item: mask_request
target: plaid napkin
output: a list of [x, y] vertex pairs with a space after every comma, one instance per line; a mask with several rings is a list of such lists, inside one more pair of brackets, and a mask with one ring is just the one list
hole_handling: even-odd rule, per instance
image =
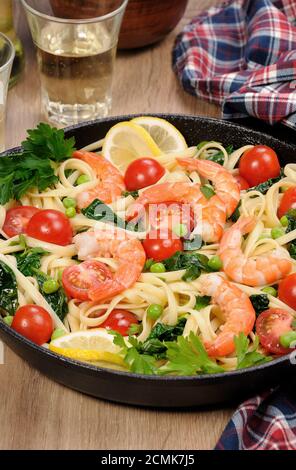
[[243, 403], [236, 411], [228, 424], [214, 450], [296, 450], [296, 410], [295, 389], [279, 388], [262, 394]]
[[194, 95], [222, 105], [222, 116], [227, 119], [245, 117], [249, 115], [263, 120], [272, 125], [280, 121], [296, 130], [296, 0], [233, 0], [222, 3], [219, 7], [214, 7], [194, 18], [190, 24], [186, 26], [181, 34], [177, 37], [173, 53], [173, 62], [174, 68], [185, 90]]

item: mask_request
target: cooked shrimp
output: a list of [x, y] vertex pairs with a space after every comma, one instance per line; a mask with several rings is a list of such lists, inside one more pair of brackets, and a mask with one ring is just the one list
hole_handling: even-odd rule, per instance
[[96, 257], [113, 258], [117, 263], [117, 268], [111, 279], [107, 279], [101, 283], [100, 287], [98, 287], [89, 291], [89, 296], [92, 301], [100, 301], [112, 298], [134, 285], [141, 275], [146, 259], [145, 252], [140, 241], [136, 239], [129, 238], [126, 232], [111, 229], [90, 231], [79, 234], [74, 237], [74, 242], [78, 252], [78, 258], [82, 260]]
[[242, 217], [229, 229], [225, 232], [221, 240], [218, 254], [222, 260], [224, 272], [234, 281], [250, 286], [261, 286], [274, 283], [286, 276], [292, 270], [292, 263], [287, 253], [283, 248], [279, 247], [273, 250], [267, 255], [262, 255], [248, 258], [244, 254], [241, 248], [241, 244], [243, 235], [250, 232], [256, 223], [254, 217]]
[[177, 158], [178, 163], [191, 171], [197, 171], [202, 176], [212, 182], [216, 193], [226, 206], [227, 217], [230, 217], [235, 210], [240, 200], [240, 191], [239, 186], [231, 173], [222, 166], [214, 162], [207, 160], [201, 160], [190, 158]]
[[[226, 220], [226, 216], [225, 205], [216, 194], [209, 199], [207, 199], [200, 190], [200, 185], [196, 184], [192, 184], [185, 182], [177, 182], [175, 183], [164, 183], [152, 186], [143, 191], [137, 200], [128, 208], [127, 215], [128, 218], [136, 217], [148, 204], [157, 204], [168, 201], [180, 202], [186, 204], [190, 204], [197, 218], [201, 222], [200, 227], [203, 240], [207, 242], [216, 242], [221, 238]], [[201, 213], [202, 217], [198, 217]]]
[[205, 344], [207, 351], [210, 356], [217, 357], [227, 356], [235, 351], [234, 337], [239, 335], [241, 332], [247, 335], [252, 331], [256, 318], [255, 312], [249, 297], [237, 287], [217, 274], [210, 274], [200, 277], [200, 290], [203, 295], [212, 296], [212, 303], [217, 305], [220, 309], [226, 322], [221, 326], [217, 336], [212, 342]]
[[73, 157], [84, 161], [91, 167], [99, 181], [98, 182], [97, 186], [91, 189], [81, 192], [77, 197], [78, 206], [80, 209], [88, 206], [93, 200], [97, 198], [108, 204], [119, 198], [125, 189], [123, 177], [117, 168], [110, 162], [102, 156], [94, 153], [81, 151], [74, 151]]

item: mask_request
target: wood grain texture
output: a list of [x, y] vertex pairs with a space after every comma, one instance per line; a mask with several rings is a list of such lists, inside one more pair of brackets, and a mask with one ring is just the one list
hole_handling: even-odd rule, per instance
[[[2, 403], [0, 409], [0, 449], [183, 449], [212, 449], [231, 414], [231, 409], [204, 411], [193, 410], [187, 411], [171, 411], [149, 410], [118, 405], [91, 398], [70, 390], [49, 380], [19, 358], [5, 346], [5, 364], [0, 366], [0, 394]], [[219, 111], [217, 107], [193, 98], [182, 91], [171, 69], [171, 50], [177, 31], [199, 11], [216, 3], [216, 0], [190, 0], [184, 18], [177, 28], [161, 43], [151, 48], [136, 52], [120, 53], [118, 59], [114, 87], [114, 102], [112, 114], [159, 112], [185, 113], [219, 117]], [[27, 128], [36, 125], [42, 118], [40, 113], [39, 86], [34, 52], [29, 34], [24, 24], [24, 15], [17, 9], [17, 21], [21, 37], [26, 47], [26, 70], [20, 82], [9, 92], [7, 128], [7, 146], [11, 147], [18, 144], [24, 138]]]

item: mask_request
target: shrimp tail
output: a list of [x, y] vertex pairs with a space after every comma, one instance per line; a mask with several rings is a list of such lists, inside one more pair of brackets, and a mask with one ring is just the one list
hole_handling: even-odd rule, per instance
[[246, 217], [240, 217], [238, 220], [235, 224], [236, 227], [239, 228], [239, 229], [243, 235], [250, 233], [254, 228], [256, 224], [256, 220], [254, 217], [250, 216]]

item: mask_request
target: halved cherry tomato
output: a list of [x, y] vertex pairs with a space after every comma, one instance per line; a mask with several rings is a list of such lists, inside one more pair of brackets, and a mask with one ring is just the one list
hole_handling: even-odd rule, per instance
[[286, 214], [290, 209], [296, 209], [296, 187], [292, 187], [290, 188], [284, 192], [278, 211], [278, 217], [280, 218]]
[[8, 237], [12, 237], [26, 232], [27, 225], [32, 217], [34, 215], [40, 211], [38, 208], [31, 206], [19, 206], [8, 210], [6, 214], [5, 223], [4, 221], [3, 230]]
[[127, 336], [129, 329], [132, 324], [138, 324], [139, 322], [137, 318], [133, 313], [123, 309], [114, 309], [109, 316], [105, 322], [98, 327], [117, 331], [123, 336]]
[[41, 345], [49, 341], [51, 337], [54, 328], [53, 321], [49, 313], [42, 307], [33, 304], [29, 304], [21, 307], [17, 310], [14, 316], [11, 327], [23, 336], [35, 343]]
[[46, 209], [48, 210], [39, 210], [30, 220], [27, 226], [26, 234], [30, 236], [39, 240], [63, 246], [69, 245], [72, 241], [73, 234], [71, 225], [68, 218], [61, 212], [56, 210]]
[[268, 179], [276, 177], [280, 175], [280, 166], [279, 161], [277, 155], [274, 150], [267, 146], [261, 145], [255, 145], [252, 149], [248, 150], [244, 153], [240, 159], [239, 164], [239, 173], [249, 184], [252, 187], [257, 185], [268, 180]]
[[235, 175], [234, 177], [239, 186], [240, 190], [246, 190], [250, 188], [250, 186], [246, 179], [244, 178], [240, 175]]
[[89, 300], [89, 296], [88, 294], [89, 290], [100, 286], [101, 283], [107, 279], [112, 279], [112, 274], [108, 267], [105, 264], [95, 260], [89, 260], [77, 265], [71, 266], [64, 269], [62, 276], [62, 282], [65, 290], [68, 296], [80, 300]]
[[280, 282], [278, 290], [278, 296], [281, 301], [285, 303], [293, 309], [296, 310], [296, 273], [294, 273], [289, 275], [284, 279]]
[[165, 171], [164, 167], [158, 163], [155, 159], [149, 158], [141, 158], [132, 162], [128, 167], [125, 174], [124, 180], [126, 187], [128, 191], [133, 191], [141, 189], [154, 184], [158, 182], [160, 178], [164, 175]]
[[169, 230], [166, 234], [159, 231], [151, 231], [143, 241], [143, 246], [145, 251], [148, 258], [151, 258], [156, 261], [161, 261], [174, 255], [178, 251], [183, 251], [183, 245], [182, 241], [178, 238]]
[[289, 348], [285, 348], [281, 346], [279, 340], [281, 335], [290, 331], [292, 331], [292, 326], [293, 316], [288, 312], [282, 309], [276, 308], [271, 308], [261, 313], [258, 317], [256, 323], [256, 333], [258, 334], [260, 342], [264, 349], [274, 354], [280, 355], [287, 354], [293, 350]]
[[149, 216], [149, 220], [152, 227], [159, 229], [163, 228], [167, 228], [172, 231], [176, 227], [181, 224], [187, 226], [187, 232], [190, 233], [194, 229], [195, 221], [194, 213], [192, 209], [189, 204], [183, 204], [178, 202], [172, 201], [167, 201], [159, 204], [151, 204], [148, 206]]

